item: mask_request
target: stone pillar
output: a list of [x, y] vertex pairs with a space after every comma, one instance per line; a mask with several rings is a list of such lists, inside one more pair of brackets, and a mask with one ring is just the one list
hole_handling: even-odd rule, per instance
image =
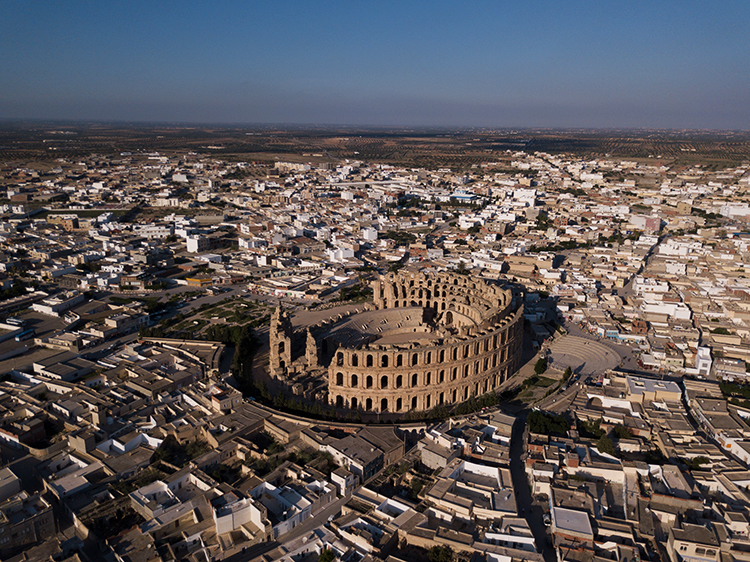
[[270, 356], [270, 373], [273, 378], [282, 378], [286, 376], [290, 367], [292, 358], [292, 352], [291, 348], [292, 340], [292, 327], [291, 322], [280, 306], [274, 310], [271, 318], [269, 334]]
[[315, 368], [319, 367], [319, 359], [318, 354], [317, 343], [315, 339], [309, 329], [307, 330], [306, 347], [306, 360], [308, 368]]

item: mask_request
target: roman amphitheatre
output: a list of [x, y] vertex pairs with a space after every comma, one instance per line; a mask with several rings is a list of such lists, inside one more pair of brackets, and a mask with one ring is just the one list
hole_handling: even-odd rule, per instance
[[377, 413], [403, 414], [426, 411], [440, 405], [450, 406], [495, 390], [520, 367], [523, 338], [523, 306], [515, 306], [510, 290], [464, 275], [423, 270], [398, 272], [380, 276], [372, 282], [373, 301], [344, 314], [336, 313], [300, 330], [294, 330], [289, 315], [278, 308], [272, 317], [269, 338], [269, 372], [274, 379], [284, 383], [296, 395], [326, 403], [338, 409]]

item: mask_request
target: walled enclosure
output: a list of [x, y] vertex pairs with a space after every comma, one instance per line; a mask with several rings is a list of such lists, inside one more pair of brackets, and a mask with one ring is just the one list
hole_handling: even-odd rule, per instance
[[450, 273], [416, 272], [400, 272], [382, 276], [372, 283], [375, 310], [357, 315], [332, 329], [324, 336], [323, 347], [332, 358], [328, 370], [328, 401], [335, 406], [366, 411], [399, 413], [428, 410], [442, 404], [456, 404], [495, 389], [520, 367], [523, 332], [523, 309], [512, 310], [511, 292], [467, 276]]

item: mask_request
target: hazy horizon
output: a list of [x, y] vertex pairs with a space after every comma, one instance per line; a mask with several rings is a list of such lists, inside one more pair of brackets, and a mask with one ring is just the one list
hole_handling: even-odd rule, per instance
[[179, 3], [6, 3], [0, 6], [0, 45], [7, 56], [0, 58], [0, 68], [7, 81], [0, 93], [1, 119], [203, 124], [455, 128], [644, 129], [750, 130], [750, 38], [746, 32], [750, 18], [747, 2], [713, 4], [697, 2], [610, 5], [594, 2], [538, 2], [518, 4], [380, 3], [374, 6], [334, 2], [283, 2], [266, 5]]

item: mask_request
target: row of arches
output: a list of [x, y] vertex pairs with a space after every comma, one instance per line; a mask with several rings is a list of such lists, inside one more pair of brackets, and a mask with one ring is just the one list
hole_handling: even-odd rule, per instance
[[361, 409], [365, 411], [390, 412], [404, 412], [412, 410], [426, 410], [439, 405], [450, 404], [456, 404], [468, 400], [472, 395], [477, 396], [492, 391], [507, 378], [508, 369], [501, 374], [497, 373], [482, 380], [467, 384], [434, 392], [402, 396], [395, 396], [385, 397], [356, 395], [348, 397], [344, 394], [336, 394], [331, 398], [331, 403], [339, 408]]
[[[425, 365], [430, 365], [434, 362], [441, 363], [448, 361], [456, 361], [488, 353], [504, 346], [513, 338], [514, 332], [509, 337], [509, 329], [504, 329], [495, 333], [467, 343], [463, 343], [444, 348], [407, 352], [370, 352], [362, 354], [363, 361], [361, 366], [369, 368], [396, 368]], [[336, 352], [335, 367], [360, 367], [360, 352], [344, 350]]]
[[[444, 369], [437, 370], [434, 377], [431, 371], [404, 375], [400, 374], [362, 375], [358, 373], [345, 373], [338, 370], [332, 383], [339, 387], [359, 388], [361, 384], [365, 388], [370, 389], [375, 387], [375, 383], [379, 380], [378, 389], [397, 389], [405, 387], [414, 388], [421, 386], [428, 386], [434, 383], [440, 384], [475, 375], [494, 369], [505, 362], [508, 358], [512, 356], [515, 349], [508, 346], [500, 351], [476, 360], [467, 362]], [[393, 386], [389, 382], [393, 380]]]
[[409, 277], [398, 275], [390, 275], [373, 284], [374, 294], [374, 299], [381, 307], [387, 300], [390, 307], [398, 306], [399, 301], [404, 302], [435, 299], [452, 299], [469, 305], [477, 303], [489, 308], [502, 308], [509, 302], [510, 296], [507, 292], [497, 287], [456, 275], [441, 275], [433, 285], [433, 280], [427, 276]]

